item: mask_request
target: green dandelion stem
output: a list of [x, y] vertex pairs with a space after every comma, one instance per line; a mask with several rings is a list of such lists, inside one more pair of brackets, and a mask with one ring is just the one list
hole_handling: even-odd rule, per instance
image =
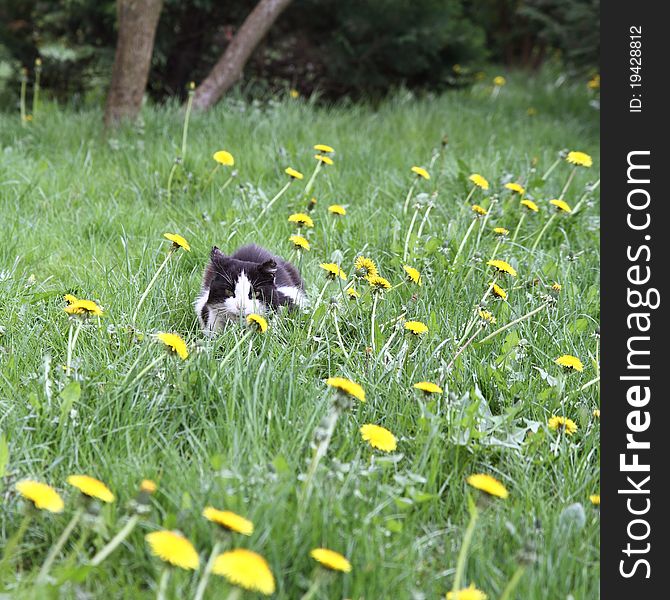
[[497, 242], [496, 246], [495, 246], [493, 251], [491, 255], [491, 260], [495, 259], [495, 257], [500, 247], [502, 242], [502, 238], [500, 238]]
[[415, 210], [406, 235], [404, 246], [403, 256], [403, 260], [405, 263], [408, 259], [409, 253], [409, 245], [412, 232], [419, 212], [419, 208], [415, 209]]
[[331, 281], [327, 279], [318, 296], [315, 302], [307, 333], [307, 338], [310, 337], [314, 322], [314, 316], [318, 308], [321, 303], [327, 287], [330, 282]]
[[34, 120], [37, 112], [39, 98], [40, 88], [41, 70], [41, 66], [35, 66], [35, 78], [33, 88], [32, 111], [33, 118]]
[[458, 557], [453, 586], [452, 587], [452, 594], [457, 597], [457, 591], [462, 588], [461, 584], [463, 580], [468, 553], [474, 534], [478, 518], [478, 512], [473, 502], [470, 502], [470, 519], [466, 530]]
[[526, 212], [522, 212], [518, 223], [511, 239], [511, 241], [513, 244], [516, 240], [521, 227], [524, 221], [526, 216]]
[[226, 600], [239, 600], [242, 596], [242, 592], [241, 588], [237, 587], [234, 587], [228, 595]]
[[588, 382], [583, 385], [578, 391], [581, 392], [600, 381], [600, 377], [598, 374], [598, 376], [594, 378]]
[[464, 248], [466, 243], [474, 228], [477, 222], [477, 219], [473, 219], [463, 238], [452, 263], [452, 268], [456, 268], [458, 260]]
[[540, 241], [547, 230], [552, 223], [555, 219], [558, 213], [554, 213], [547, 221], [542, 229], [539, 233], [534, 242], [530, 250], [531, 255], [535, 251]]
[[495, 200], [493, 200], [490, 207], [483, 219], [481, 226], [479, 229], [475, 245], [475, 248], [479, 248], [481, 241], [481, 237], [484, 230], [490, 217], [490, 212], [493, 207], [495, 203]]
[[411, 198], [417, 181], [417, 179], [415, 179], [412, 183], [409, 189], [403, 205], [403, 215], [407, 214], [408, 209]]
[[81, 318], [77, 320], [78, 322], [76, 328], [73, 333], [72, 321], [70, 324], [70, 327], [68, 333], [68, 343], [67, 347], [66, 368], [66, 376], [70, 376], [71, 372], [72, 357], [77, 340], [80, 332], [83, 325], [83, 318]]
[[433, 203], [427, 205], [427, 207], [423, 217], [420, 224], [417, 234], [417, 240], [420, 240], [423, 232], [423, 230], [427, 221], [429, 214], [433, 207]]
[[342, 336], [340, 330], [336, 311], [333, 312], [334, 324], [338, 341], [340, 347], [347, 360], [349, 360], [350, 356], [345, 347]]
[[[475, 315], [471, 319], [466, 327], [463, 335], [459, 341], [458, 345], [462, 344], [470, 332], [477, 320], [477, 312], [478, 308], [475, 308]], [[488, 287], [478, 304], [477, 307], [479, 307], [485, 302], [497, 282], [497, 278], [495, 278]]]
[[131, 388], [138, 382], [149, 372], [157, 365], [164, 360], [166, 354], [162, 354], [150, 363], [146, 366], [136, 375], [128, 386], [128, 388]]
[[315, 596], [318, 591], [320, 587], [321, 582], [320, 577], [316, 576], [306, 593], [302, 596], [300, 600], [311, 600]]
[[171, 200], [171, 196], [172, 182], [176, 170], [180, 163], [180, 159], [175, 159], [175, 160], [169, 174], [167, 186], [167, 200], [168, 204]]
[[203, 183], [203, 188], [206, 188], [209, 184], [214, 176], [218, 171], [221, 165], [220, 163], [216, 163], [218, 164], [213, 168], [204, 184]]
[[198, 584], [194, 598], [194, 600], [202, 600], [206, 589], [213, 566], [222, 546], [221, 542], [217, 541], [213, 547], [201, 578]]
[[510, 322], [496, 330], [478, 342], [478, 344], [482, 344], [488, 341], [499, 334], [516, 325], [521, 322], [530, 318], [544, 309], [548, 307], [548, 304], [543, 304], [526, 314]]
[[20, 115], [22, 126], [26, 126], [27, 119], [26, 116], [26, 97], [27, 79], [27, 75], [24, 69], [21, 76], [20, 99]]
[[334, 432], [339, 416], [339, 409], [333, 406], [324, 423], [319, 425], [318, 428], [323, 430], [316, 448], [305, 478], [300, 505], [304, 507], [309, 500], [311, 493], [313, 482], [319, 463], [326, 454]]
[[139, 522], [140, 516], [136, 514], [129, 518], [125, 525], [118, 532], [91, 560], [90, 563], [93, 566], [97, 566], [103, 562], [128, 536]]
[[73, 531], [77, 525], [83, 514], [85, 508], [81, 507], [76, 510], [71, 519], [55, 543], [51, 548], [40, 570], [36, 580], [37, 584], [44, 584], [53, 563], [61, 551]]
[[184, 160], [186, 156], [187, 147], [187, 143], [189, 124], [193, 103], [194, 95], [194, 90], [189, 89], [183, 129], [182, 139], [181, 154], [182, 160]]
[[374, 292], [373, 297], [373, 301], [371, 317], [371, 346], [374, 352], [376, 350], [375, 345], [375, 341], [376, 311], [378, 299], [378, 294]]
[[541, 179], [543, 180], [541, 181], [546, 181], [549, 176], [562, 160], [561, 157], [560, 157], [555, 160], [555, 161], [543, 175]]
[[168, 583], [170, 575], [170, 568], [167, 566], [165, 566], [161, 574], [158, 585], [157, 592], [156, 600], [167, 600], [167, 591]]
[[235, 177], [232, 173], [229, 177], [220, 188], [218, 193], [222, 193], [230, 184], [234, 178]]
[[573, 215], [578, 212], [588, 196], [599, 187], [600, 183], [600, 178], [590, 187], [590, 189], [584, 193], [578, 202], [572, 210]]
[[563, 189], [560, 194], [559, 199], [563, 199], [576, 173], [578, 167], [574, 167], [570, 173], [565, 184]]
[[469, 204], [472, 197], [477, 187], [478, 186], [474, 185], [469, 192], [464, 202], [467, 206]]
[[304, 189], [304, 196], [308, 196], [314, 184], [315, 179], [317, 175], [320, 170], [322, 165], [321, 161], [317, 161], [317, 164]]
[[29, 508], [21, 521], [17, 530], [6, 542], [2, 557], [0, 561], [0, 579], [1, 581], [6, 567], [11, 564], [12, 556], [16, 548], [20, 543], [24, 536], [33, 517], [33, 509]]
[[503, 591], [502, 595], [500, 596], [500, 600], [509, 600], [512, 596], [513, 591], [515, 590], [525, 571], [526, 567], [522, 565], [517, 568], [512, 577], [508, 583]]
[[479, 334], [485, 325], [483, 324], [478, 330], [474, 332], [472, 336], [466, 341], [456, 353], [446, 368], [446, 371], [449, 371], [453, 366], [460, 355], [466, 350]]
[[168, 252], [165, 258], [152, 278], [143, 293], [139, 300], [132, 317], [131, 324], [134, 326], [139, 312], [150, 291], [158, 278], [160, 274], [167, 264], [175, 250], [173, 245]]
[[286, 191], [292, 183], [293, 179], [289, 179], [289, 180], [279, 191], [270, 201], [263, 209], [259, 215], [259, 220], [273, 205]]

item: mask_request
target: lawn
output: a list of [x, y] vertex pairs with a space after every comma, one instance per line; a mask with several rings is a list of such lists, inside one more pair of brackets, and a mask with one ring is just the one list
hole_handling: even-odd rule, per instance
[[[28, 477], [53, 484], [66, 502], [63, 514], [37, 513], [0, 574], [0, 588], [17, 598], [153, 598], [164, 564], [150, 552], [143, 536], [159, 528], [179, 529], [201, 554], [198, 572], [174, 568], [168, 583], [168, 598], [192, 598], [212, 547], [246, 547], [264, 556], [276, 579], [276, 598], [296, 600], [312, 589], [313, 598], [400, 599], [443, 598], [451, 588], [473, 505], [479, 514], [461, 572], [461, 588], [473, 583], [493, 600], [499, 598], [516, 572], [520, 579], [508, 599], [590, 599], [599, 597], [599, 513], [589, 496], [599, 493], [599, 336], [599, 189], [585, 188], [599, 179], [599, 117], [584, 83], [512, 75], [496, 96], [488, 83], [427, 98], [400, 91], [379, 106], [345, 105], [330, 107], [288, 97], [250, 103], [231, 97], [209, 113], [191, 115], [185, 160], [171, 171], [181, 150], [184, 113], [176, 106], [144, 108], [140, 122], [104, 137], [98, 110], [76, 111], [46, 103], [24, 128], [15, 114], [0, 114], [0, 495], [0, 547], [17, 531], [28, 503], [15, 492], [15, 483]], [[259, 243], [299, 265], [312, 305], [303, 312], [271, 314], [265, 334], [235, 323], [214, 339], [201, 334], [193, 307], [211, 246], [230, 252], [246, 242]], [[51, 567], [47, 585], [34, 586], [39, 568], [80, 502], [67, 476], [86, 473], [105, 482], [117, 498], [80, 522]], [[362, 385], [367, 398], [341, 411], [326, 453], [307, 484], [317, 427], [341, 401], [325, 379], [340, 376]], [[85, 564], [125, 524], [141, 479], [157, 482], [150, 509], [127, 538], [99, 567]], [[234, 511], [254, 522], [253, 535], [221, 534], [200, 514], [207, 505]], [[325, 573], [308, 554], [316, 546], [337, 550], [351, 561], [351, 573]], [[353, 261], [361, 255], [373, 259], [393, 288], [376, 292], [356, 272]], [[397, 437], [397, 449], [387, 452], [370, 447], [358, 430], [364, 424], [382, 425]], [[507, 498], [488, 497], [465, 482], [474, 473], [492, 474], [510, 492]], [[172, 247], [164, 232], [181, 234], [191, 247], [174, 251], [132, 322], [139, 298]], [[87, 319], [67, 316], [65, 294], [96, 301], [104, 313]], [[333, 165], [319, 169], [309, 195], [304, 188], [315, 167], [313, 144], [334, 146]], [[176, 332], [187, 342], [188, 359], [169, 354], [155, 333]], [[591, 154], [593, 167], [574, 167], [562, 158], [544, 179], [564, 148]], [[205, 597], [228, 598], [234, 588], [222, 577], [212, 574]], [[293, 212], [307, 212], [310, 198], [314, 228], [298, 229], [286, 219]], [[290, 166], [305, 174], [262, 214], [272, 197], [290, 180], [283, 170]], [[508, 183], [519, 182], [540, 211], [526, 210]], [[569, 372], [554, 361], [563, 354], [579, 357], [584, 370]], [[235, 167], [215, 167], [213, 153], [223, 148], [235, 155]], [[495, 256], [518, 271], [517, 277], [496, 273], [486, 262]], [[330, 282], [321, 263], [338, 263], [349, 278]], [[553, 415], [574, 420], [577, 432], [548, 427]], [[437, 383], [444, 392], [427, 395], [412, 387], [421, 380]], [[551, 204], [571, 178], [563, 199], [576, 211], [564, 213]], [[403, 327], [406, 321], [423, 321], [429, 331], [415, 336]], [[312, 246], [301, 254], [288, 239], [297, 232]], [[407, 280], [403, 264], [419, 269], [421, 286]], [[487, 293], [493, 280], [507, 292], [506, 300]], [[491, 184], [485, 191], [468, 180], [476, 172]], [[68, 369], [68, 338], [79, 329]], [[427, 180], [409, 170], [417, 164], [431, 173]], [[347, 215], [330, 214], [331, 204], [343, 205]], [[351, 298], [345, 290], [353, 282], [361, 297]], [[478, 216], [472, 203], [489, 212]]]

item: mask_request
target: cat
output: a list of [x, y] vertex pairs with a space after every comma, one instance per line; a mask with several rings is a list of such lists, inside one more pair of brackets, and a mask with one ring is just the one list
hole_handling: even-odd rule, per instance
[[201, 326], [205, 332], [212, 334], [221, 330], [227, 321], [237, 321], [251, 314], [264, 314], [283, 306], [303, 308], [308, 303], [304, 290], [304, 283], [296, 268], [289, 262], [254, 244], [241, 247], [228, 257], [215, 246], [211, 250], [209, 264], [205, 267], [201, 292], [195, 303], [195, 309]]

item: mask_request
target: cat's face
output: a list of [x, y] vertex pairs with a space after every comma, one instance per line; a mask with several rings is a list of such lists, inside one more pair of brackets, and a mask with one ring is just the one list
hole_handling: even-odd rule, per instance
[[209, 268], [209, 278], [207, 295], [201, 299], [200, 316], [210, 331], [216, 330], [227, 320], [237, 320], [252, 314], [263, 314], [268, 311], [277, 292], [275, 286], [276, 263], [271, 260], [258, 264], [231, 258], [218, 252], [213, 254]]

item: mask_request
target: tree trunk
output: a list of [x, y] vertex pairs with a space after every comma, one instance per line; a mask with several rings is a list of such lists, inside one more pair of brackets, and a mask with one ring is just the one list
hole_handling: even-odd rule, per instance
[[104, 120], [106, 126], [113, 126], [125, 119], [134, 119], [140, 110], [148, 78], [156, 30], [162, 6], [162, 0], [117, 0], [118, 36], [110, 89], [107, 98]]
[[290, 4], [291, 0], [260, 0], [229, 44], [224, 53], [207, 77], [195, 91], [194, 106], [199, 109], [207, 109], [214, 105], [229, 88], [241, 77], [244, 66], [254, 50], [283, 10]]

